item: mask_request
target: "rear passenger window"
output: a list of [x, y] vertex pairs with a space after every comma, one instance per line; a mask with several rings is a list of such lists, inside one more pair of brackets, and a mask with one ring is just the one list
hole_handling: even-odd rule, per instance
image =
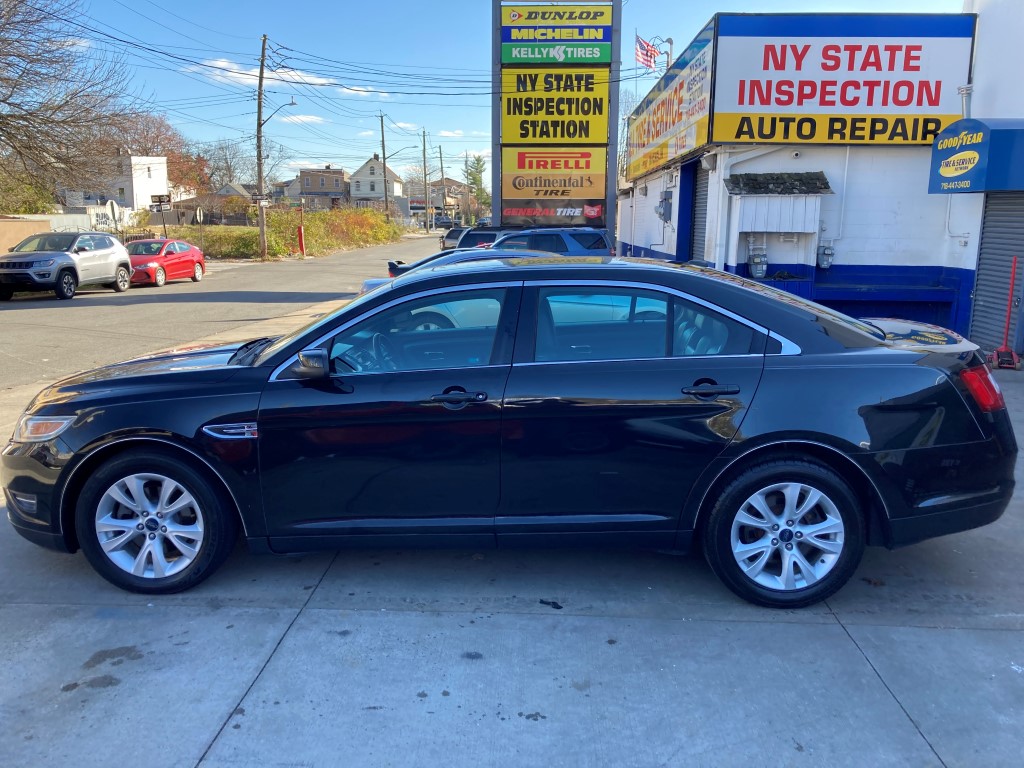
[[696, 356], [750, 354], [755, 332], [750, 328], [728, 317], [703, 306], [677, 298], [674, 304], [672, 338], [672, 356]]
[[521, 236], [504, 239], [499, 247], [504, 248], [518, 250], [526, 250], [530, 248], [528, 237]]
[[666, 357], [668, 348], [667, 319], [671, 298], [658, 292], [636, 289], [589, 289], [541, 288], [539, 294], [535, 359], [539, 361], [612, 360]]
[[543, 251], [555, 253], [564, 253], [568, 251], [564, 241], [560, 234], [548, 233], [550, 234], [536, 234], [531, 236], [532, 245], [533, 249]]
[[608, 251], [610, 246], [602, 233], [579, 233], [568, 235], [582, 247], [588, 250], [603, 251]]

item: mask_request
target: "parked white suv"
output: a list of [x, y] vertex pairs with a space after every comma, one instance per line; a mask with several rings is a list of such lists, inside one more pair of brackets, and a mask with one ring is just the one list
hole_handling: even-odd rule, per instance
[[73, 298], [79, 286], [104, 285], [118, 292], [126, 291], [130, 286], [132, 270], [129, 256], [125, 247], [112, 234], [97, 232], [48, 232], [30, 236], [11, 249], [9, 254], [0, 257], [0, 301], [9, 300], [17, 291], [53, 291], [58, 299], [67, 300]]

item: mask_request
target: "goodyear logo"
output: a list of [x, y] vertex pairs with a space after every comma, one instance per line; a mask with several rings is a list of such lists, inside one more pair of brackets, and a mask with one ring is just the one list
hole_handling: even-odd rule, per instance
[[953, 177], [961, 175], [970, 171], [979, 161], [979, 154], [975, 151], [964, 151], [953, 155], [940, 163], [939, 172], [942, 177]]
[[939, 141], [936, 146], [937, 150], [958, 149], [961, 147], [979, 143], [984, 140], [984, 132], [970, 132], [964, 131], [958, 135], [945, 138]]

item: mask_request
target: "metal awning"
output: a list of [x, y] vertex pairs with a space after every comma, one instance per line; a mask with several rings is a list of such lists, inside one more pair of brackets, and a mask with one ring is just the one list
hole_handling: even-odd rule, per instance
[[1024, 191], [1024, 119], [962, 119], [951, 124], [936, 137], [932, 147], [929, 184], [929, 194], [992, 192], [990, 191]]

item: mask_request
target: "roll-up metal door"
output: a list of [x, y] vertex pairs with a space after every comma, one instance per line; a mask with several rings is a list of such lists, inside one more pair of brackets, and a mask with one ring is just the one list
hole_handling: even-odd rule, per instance
[[987, 352], [1002, 345], [1013, 255], [1019, 256], [1014, 292], [1015, 298], [1011, 316], [1009, 343], [1020, 353], [1018, 330], [1020, 298], [1024, 290], [1024, 193], [987, 193], [985, 202], [981, 241], [972, 308], [969, 338]]
[[691, 247], [691, 259], [704, 259], [707, 218], [709, 178], [709, 171], [698, 165], [694, 183], [694, 192], [692, 212]]

